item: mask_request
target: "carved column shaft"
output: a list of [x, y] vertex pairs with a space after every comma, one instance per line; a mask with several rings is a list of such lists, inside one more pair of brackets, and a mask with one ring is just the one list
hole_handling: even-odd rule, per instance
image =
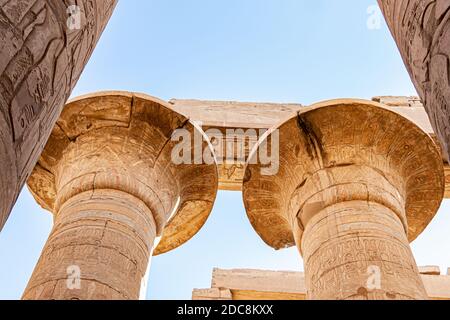
[[446, 153], [450, 155], [450, 2], [446, 0], [377, 0], [380, 6], [399, 49], [412, 80], [423, 102], [431, 120], [433, 127], [439, 138]]
[[147, 268], [156, 234], [156, 226], [151, 213], [147, 206], [139, 199], [122, 191], [114, 190], [96, 190], [92, 192], [85, 192], [77, 195], [66, 201], [55, 218], [55, 224], [26, 290], [23, 299], [62, 299], [66, 300], [77, 299], [85, 300], [122, 299], [139, 299], [142, 283], [145, 278]]
[[304, 227], [303, 234], [294, 235], [296, 239], [303, 239], [297, 244], [303, 254], [308, 299], [337, 299], [341, 300], [356, 299], [428, 299], [406, 236], [406, 218], [403, 201], [398, 191], [380, 174], [369, 167], [352, 165], [339, 168], [329, 169], [317, 172], [302, 188], [303, 197], [299, 197], [301, 206], [298, 215], [292, 219]]
[[92, 52], [116, 5], [116, 0], [16, 0], [14, 1], [0, 1], [0, 169], [2, 173], [0, 180], [0, 231], [6, 221], [19, 193], [35, 165], [58, 117]]

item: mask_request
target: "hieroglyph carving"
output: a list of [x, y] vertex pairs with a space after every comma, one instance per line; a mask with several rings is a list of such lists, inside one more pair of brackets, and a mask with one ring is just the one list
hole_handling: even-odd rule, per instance
[[412, 80], [419, 94], [423, 101], [431, 120], [433, 126], [441, 142], [446, 153], [450, 155], [450, 21], [450, 2], [446, 0], [378, 0], [392, 34], [398, 46]]
[[[91, 54], [116, 5], [116, 0], [0, 0], [0, 154], [1, 177], [0, 182], [0, 229], [2, 228], [22, 187], [32, 170], [49, 136], [65, 102], [68, 98]], [[76, 11], [68, 9], [75, 6], [80, 10]]]

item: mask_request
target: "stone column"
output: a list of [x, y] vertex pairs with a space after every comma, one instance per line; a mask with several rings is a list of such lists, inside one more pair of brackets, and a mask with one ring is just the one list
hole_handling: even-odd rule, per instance
[[444, 182], [442, 158], [438, 148], [430, 137], [412, 122], [374, 102], [359, 100], [334, 100], [312, 106], [286, 122], [273, 132], [279, 134], [279, 148], [280, 156], [279, 171], [273, 175], [264, 175], [260, 164], [255, 160], [258, 153], [255, 149], [247, 165], [244, 183], [244, 202], [250, 220], [255, 229], [265, 242], [276, 249], [280, 249], [296, 245], [303, 256], [308, 299], [428, 299], [409, 244], [423, 231], [438, 210], [443, 196]]
[[138, 299], [141, 286], [145, 280], [146, 272], [156, 234], [156, 225], [150, 210], [140, 199], [123, 191], [105, 189], [85, 192], [68, 199], [56, 215], [53, 230], [47, 242], [32, 278], [24, 295], [25, 299]]
[[446, 0], [377, 0], [385, 16], [387, 23], [396, 42], [412, 80], [425, 106], [434, 129], [441, 142], [446, 155], [450, 154], [450, 44], [450, 2]]
[[[192, 136], [197, 135], [204, 139], [203, 132], [183, 116], [173, 111], [167, 103], [145, 95], [122, 92], [105, 92], [79, 98], [69, 103], [64, 110], [37, 165], [28, 182], [29, 188], [40, 205], [54, 214], [54, 227], [23, 296], [24, 299], [138, 299], [147, 273], [149, 261], [154, 248], [157, 255], [176, 248], [194, 236], [205, 222], [212, 208], [218, 185], [217, 169], [215, 163], [195, 161], [178, 164], [172, 158], [173, 149], [179, 142], [172, 139], [173, 132], [180, 129]], [[211, 152], [211, 148], [206, 139], [199, 142], [203, 150]], [[186, 153], [194, 150], [194, 144], [187, 144]]]
[[0, 231], [4, 225], [20, 191], [28, 178], [40, 155], [54, 125], [63, 107], [78, 79], [113, 11], [117, 0], [80, 0], [15, 0], [13, 1], [0, 1], [0, 169], [2, 173], [0, 180]]

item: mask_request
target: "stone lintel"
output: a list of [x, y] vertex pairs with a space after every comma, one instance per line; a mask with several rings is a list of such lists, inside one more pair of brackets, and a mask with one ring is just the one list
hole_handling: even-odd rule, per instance
[[419, 267], [419, 273], [423, 275], [440, 275], [441, 273], [439, 266], [421, 266], [423, 267]]
[[210, 289], [194, 289], [193, 292], [192, 296], [192, 300], [204, 300], [202, 301], [209, 300], [232, 300], [232, 294], [230, 290], [228, 289], [216, 288], [212, 288]]
[[[277, 125], [290, 117], [302, 108], [309, 108], [299, 103], [262, 103], [252, 102], [218, 101], [187, 99], [173, 99], [168, 102], [173, 106], [173, 109], [193, 120], [202, 123], [204, 128], [220, 129], [224, 134], [226, 129], [242, 129], [245, 131], [249, 129], [267, 129]], [[381, 103], [391, 110], [411, 120], [429, 134], [437, 141], [436, 137], [424, 107], [418, 97], [390, 96], [378, 96], [371, 99], [374, 101]], [[219, 165], [219, 189], [223, 190], [242, 191], [242, 181], [244, 174], [244, 161], [234, 161]], [[450, 198], [450, 166], [447, 160], [443, 157], [445, 167], [446, 183], [445, 198]], [[245, 155], [248, 156], [250, 149], [247, 145], [245, 148]]]

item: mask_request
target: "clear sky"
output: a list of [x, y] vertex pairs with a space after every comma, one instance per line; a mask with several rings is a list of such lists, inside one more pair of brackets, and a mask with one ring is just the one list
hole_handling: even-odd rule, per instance
[[[147, 93], [163, 99], [184, 98], [249, 101], [297, 102], [307, 104], [333, 98], [347, 97], [368, 98], [379, 95], [412, 95], [416, 94], [384, 21], [375, 29], [368, 28], [368, 8], [376, 4], [376, 0], [214, 0], [120, 0], [115, 12], [72, 96], [103, 90], [127, 90]], [[149, 282], [148, 299], [190, 299], [193, 288], [209, 288], [212, 268], [252, 268], [278, 270], [303, 270], [302, 261], [295, 248], [276, 252], [259, 239], [247, 220], [240, 192], [219, 192], [214, 209], [205, 227], [187, 244], [167, 254], [153, 258]], [[25, 187], [5, 228], [0, 234], [0, 299], [19, 299], [33, 270], [51, 228], [52, 220], [51, 215], [39, 208]], [[419, 265], [439, 265], [445, 273], [450, 263], [450, 206], [445, 202], [436, 217], [425, 232], [413, 244], [413, 250]]]

